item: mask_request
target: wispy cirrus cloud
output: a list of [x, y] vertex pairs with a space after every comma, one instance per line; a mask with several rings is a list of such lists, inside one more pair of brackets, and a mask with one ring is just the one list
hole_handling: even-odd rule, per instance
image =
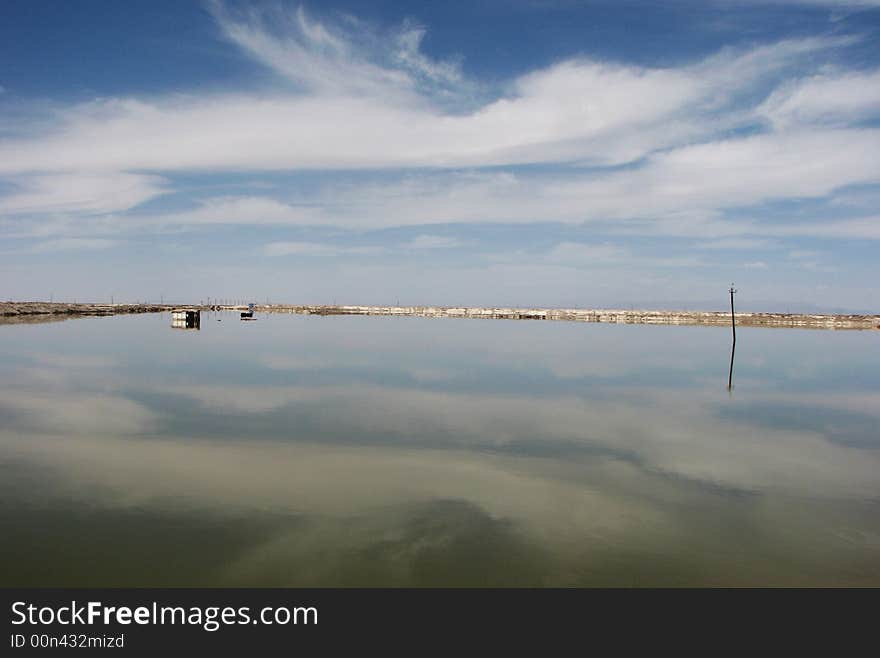
[[207, 4], [224, 36], [264, 65], [305, 90], [335, 96], [380, 95], [412, 100], [411, 93], [431, 91], [430, 85], [461, 84], [463, 78], [458, 60], [443, 61], [428, 57], [421, 51], [421, 44], [426, 34], [426, 28], [409, 20], [396, 28], [382, 29], [347, 13], [334, 23], [322, 22], [311, 17], [301, 5], [293, 11], [285, 11], [281, 6], [256, 8], [233, 8], [218, 0], [213, 0]]

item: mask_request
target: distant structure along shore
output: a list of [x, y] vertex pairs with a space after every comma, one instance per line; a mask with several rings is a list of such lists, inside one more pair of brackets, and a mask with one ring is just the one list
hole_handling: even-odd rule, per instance
[[[341, 315], [412, 316], [416, 317], [568, 321], [600, 323], [674, 325], [705, 325], [730, 326], [730, 311], [710, 311], [582, 309], [488, 307], [398, 306], [310, 305], [263, 304], [254, 306], [255, 313], [287, 313], [324, 316]], [[166, 312], [176, 307], [163, 304], [78, 304], [35, 302], [0, 302], [0, 323], [39, 321], [49, 321], [71, 317]], [[880, 315], [850, 315], [736, 312], [736, 326], [846, 330], [880, 330]], [[247, 310], [247, 305], [193, 305], [192, 308], [203, 310], [238, 311]]]

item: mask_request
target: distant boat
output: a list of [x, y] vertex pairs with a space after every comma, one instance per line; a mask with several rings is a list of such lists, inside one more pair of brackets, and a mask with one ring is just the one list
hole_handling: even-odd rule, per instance
[[248, 306], [248, 311], [240, 313], [240, 320], [254, 320], [255, 318], [253, 317], [254, 313], [254, 304], [250, 303]]

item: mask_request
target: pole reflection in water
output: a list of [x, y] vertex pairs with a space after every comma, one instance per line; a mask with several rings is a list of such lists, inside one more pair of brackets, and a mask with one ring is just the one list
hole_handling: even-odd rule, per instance
[[732, 391], [732, 379], [734, 363], [735, 348], [736, 342], [734, 337], [731, 347], [730, 359], [729, 370], [728, 387], [728, 391]]

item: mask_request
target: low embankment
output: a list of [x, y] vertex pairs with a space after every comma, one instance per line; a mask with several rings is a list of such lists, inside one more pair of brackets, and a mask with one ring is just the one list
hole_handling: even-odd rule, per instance
[[[549, 320], [630, 324], [689, 325], [730, 325], [730, 312], [666, 311], [594, 309], [489, 308], [475, 307], [358, 306], [285, 305], [256, 305], [257, 312], [280, 312], [322, 315], [386, 315], [486, 319]], [[738, 326], [745, 326], [829, 329], [880, 329], [880, 315], [839, 315], [736, 312], [736, 322]]]
[[57, 321], [76, 317], [159, 312], [169, 310], [172, 306], [151, 304], [103, 304], [81, 303], [25, 302], [8, 302], [0, 302], [0, 324], [28, 323]]

